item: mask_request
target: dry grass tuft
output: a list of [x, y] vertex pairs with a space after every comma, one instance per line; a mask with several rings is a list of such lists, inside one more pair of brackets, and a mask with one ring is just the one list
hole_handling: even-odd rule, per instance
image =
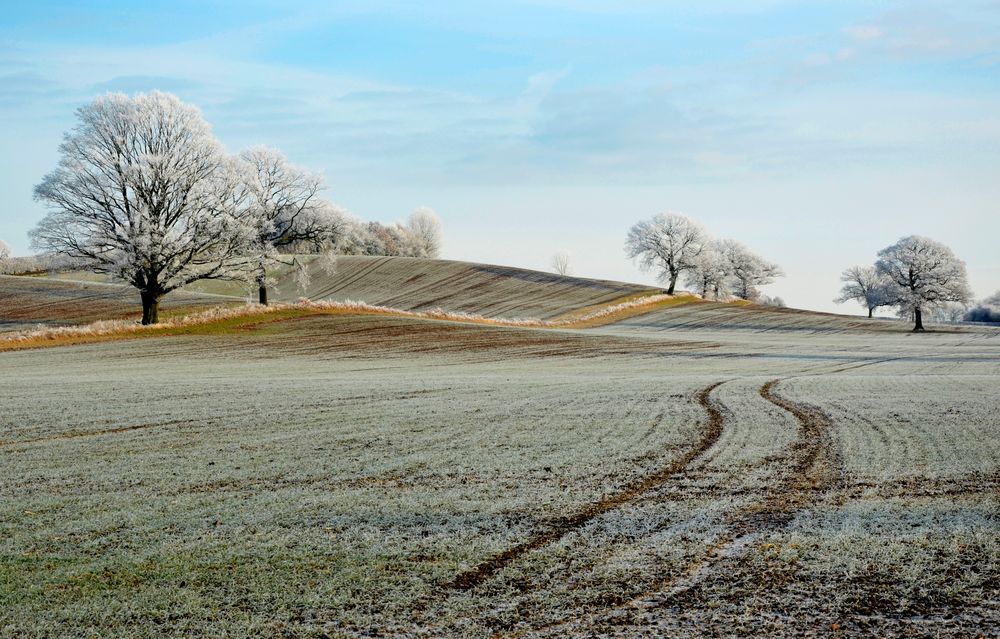
[[294, 303], [281, 303], [265, 306], [257, 304], [217, 307], [169, 318], [158, 324], [145, 326], [129, 320], [102, 320], [81, 326], [49, 327], [9, 333], [0, 337], [0, 351], [83, 344], [118, 339], [127, 339], [197, 332], [215, 332], [252, 323], [262, 316], [272, 316], [278, 320], [312, 313], [333, 314], [361, 314], [468, 323], [506, 327], [543, 328], [587, 328], [604, 325], [639, 314], [675, 305], [697, 301], [697, 297], [689, 295], [657, 295], [635, 298], [600, 308], [578, 316], [552, 320], [491, 318], [476, 314], [444, 311], [439, 309], [427, 311], [409, 311], [348, 300], [343, 302], [313, 301], [304, 298]]

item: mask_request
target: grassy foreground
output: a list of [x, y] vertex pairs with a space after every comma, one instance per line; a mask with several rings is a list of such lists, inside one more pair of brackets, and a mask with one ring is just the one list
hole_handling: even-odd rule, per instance
[[286, 309], [248, 321], [245, 315], [181, 327], [164, 339], [123, 340], [0, 353], [0, 637], [79, 636], [590, 636], [823, 635], [978, 636], [1000, 623], [997, 398], [1000, 341], [987, 333], [913, 335], [855, 330], [800, 331], [795, 315], [764, 314], [768, 327], [747, 328], [745, 320], [720, 327], [717, 306], [690, 304], [625, 318], [595, 330], [544, 329], [386, 314]]

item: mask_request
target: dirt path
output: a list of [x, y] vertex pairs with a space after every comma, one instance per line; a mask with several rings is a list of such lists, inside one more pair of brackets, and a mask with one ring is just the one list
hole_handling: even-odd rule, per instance
[[762, 398], [794, 416], [799, 425], [797, 440], [787, 452], [791, 469], [782, 481], [767, 491], [763, 500], [737, 511], [731, 515], [726, 533], [712, 544], [703, 554], [676, 573], [646, 589], [638, 595], [622, 595], [619, 601], [610, 601], [611, 606], [587, 619], [565, 619], [518, 635], [539, 633], [548, 636], [562, 636], [568, 629], [591, 630], [605, 619], [610, 611], [626, 609], [657, 609], [674, 604], [676, 599], [695, 586], [719, 574], [718, 568], [727, 560], [740, 555], [744, 549], [763, 534], [786, 526], [796, 514], [816, 502], [819, 497], [835, 488], [839, 478], [840, 460], [830, 435], [830, 421], [818, 408], [788, 400], [775, 392], [775, 387], [781, 380], [776, 379], [765, 383], [758, 392]]
[[469, 590], [484, 582], [506, 566], [528, 552], [556, 542], [567, 534], [584, 526], [596, 517], [634, 501], [662, 485], [673, 476], [682, 471], [714, 445], [722, 433], [723, 415], [710, 398], [710, 393], [724, 382], [717, 382], [706, 387], [697, 393], [697, 400], [707, 413], [708, 418], [697, 442], [682, 456], [656, 472], [637, 481], [615, 494], [585, 506], [574, 514], [554, 520], [548, 529], [521, 543], [493, 556], [471, 569], [461, 573], [449, 584], [452, 589]]

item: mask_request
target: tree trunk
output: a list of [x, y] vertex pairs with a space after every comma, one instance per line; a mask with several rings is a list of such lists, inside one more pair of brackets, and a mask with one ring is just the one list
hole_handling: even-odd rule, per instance
[[267, 305], [268, 303], [266, 280], [266, 272], [262, 261], [256, 277], [256, 282], [258, 286], [258, 300], [261, 305]]
[[142, 300], [143, 313], [141, 323], [147, 325], [158, 323], [158, 309], [160, 298], [159, 294], [140, 291], [141, 300]]
[[871, 307], [869, 307], [868, 312], [868, 317], [869, 319], [873, 318], [873, 308]]
[[919, 331], [925, 330], [922, 321], [922, 310], [918, 307], [914, 309], [914, 317], [915, 321], [914, 332]]
[[678, 277], [677, 275], [671, 275], [669, 282], [669, 286], [666, 292], [669, 295], [673, 295]]

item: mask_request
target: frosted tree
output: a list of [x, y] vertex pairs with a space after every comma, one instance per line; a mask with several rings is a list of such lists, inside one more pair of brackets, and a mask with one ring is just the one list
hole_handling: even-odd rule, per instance
[[727, 284], [729, 277], [729, 264], [719, 251], [715, 242], [706, 242], [702, 251], [693, 261], [693, 267], [686, 275], [686, 285], [705, 299], [720, 299], [728, 295]]
[[781, 268], [777, 265], [766, 260], [752, 252], [743, 244], [735, 240], [727, 239], [717, 243], [717, 249], [725, 263], [732, 294], [739, 298], [751, 301], [756, 299], [760, 294], [757, 287], [771, 283], [775, 278], [783, 275]]
[[408, 252], [410, 256], [436, 258], [440, 257], [441, 243], [441, 221], [430, 207], [418, 207], [410, 216], [405, 227], [406, 234], [408, 235], [407, 242], [410, 246]]
[[2, 240], [0, 240], [0, 264], [11, 256], [11, 250], [8, 244], [7, 244]]
[[552, 269], [558, 274], [562, 276], [568, 276], [571, 272], [571, 258], [568, 252], [562, 251], [558, 251], [552, 256], [551, 265]]
[[[320, 197], [319, 193], [323, 186], [322, 176], [291, 165], [281, 152], [264, 147], [256, 147], [240, 153], [246, 180], [245, 185], [250, 205], [247, 211], [248, 224], [253, 228], [254, 240], [251, 246], [251, 255], [255, 263], [254, 281], [258, 289], [258, 299], [261, 304], [268, 304], [267, 284], [267, 268], [280, 260], [280, 250], [287, 247], [309, 245], [318, 250], [329, 249], [343, 230], [344, 220], [338, 209]], [[294, 260], [291, 264], [299, 267], [299, 274], [305, 275], [304, 267]]]
[[239, 180], [232, 165], [199, 111], [170, 94], [156, 92], [132, 96], [110, 93], [77, 110], [78, 124], [63, 137], [58, 166], [35, 187], [35, 198], [48, 206], [49, 212], [31, 233], [34, 247], [72, 258], [92, 269], [132, 284], [140, 293], [144, 324], [157, 323], [160, 298], [181, 286], [203, 279], [245, 279], [248, 269], [247, 248], [250, 235], [243, 216], [246, 199], [232, 188]]
[[840, 279], [844, 284], [839, 295], [834, 301], [839, 304], [849, 301], [857, 301], [867, 308], [869, 318], [873, 317], [873, 311], [880, 307], [896, 305], [896, 300], [894, 296], [894, 284], [883, 274], [879, 273], [875, 266], [860, 266], [856, 265], [845, 270], [842, 274]]
[[658, 278], [667, 284], [667, 294], [673, 294], [679, 277], [684, 273], [693, 269], [707, 239], [704, 229], [696, 222], [682, 215], [669, 213], [656, 215], [649, 220], [640, 221], [631, 227], [627, 237], [625, 249], [629, 258], [638, 259], [640, 267], [644, 270], [656, 269]]
[[956, 257], [948, 247], [936, 241], [920, 236], [908, 236], [878, 252], [877, 271], [891, 281], [895, 298], [902, 314], [913, 316], [915, 332], [924, 330], [922, 319], [923, 313], [947, 302], [967, 303], [972, 296], [968, 283], [965, 263]]

